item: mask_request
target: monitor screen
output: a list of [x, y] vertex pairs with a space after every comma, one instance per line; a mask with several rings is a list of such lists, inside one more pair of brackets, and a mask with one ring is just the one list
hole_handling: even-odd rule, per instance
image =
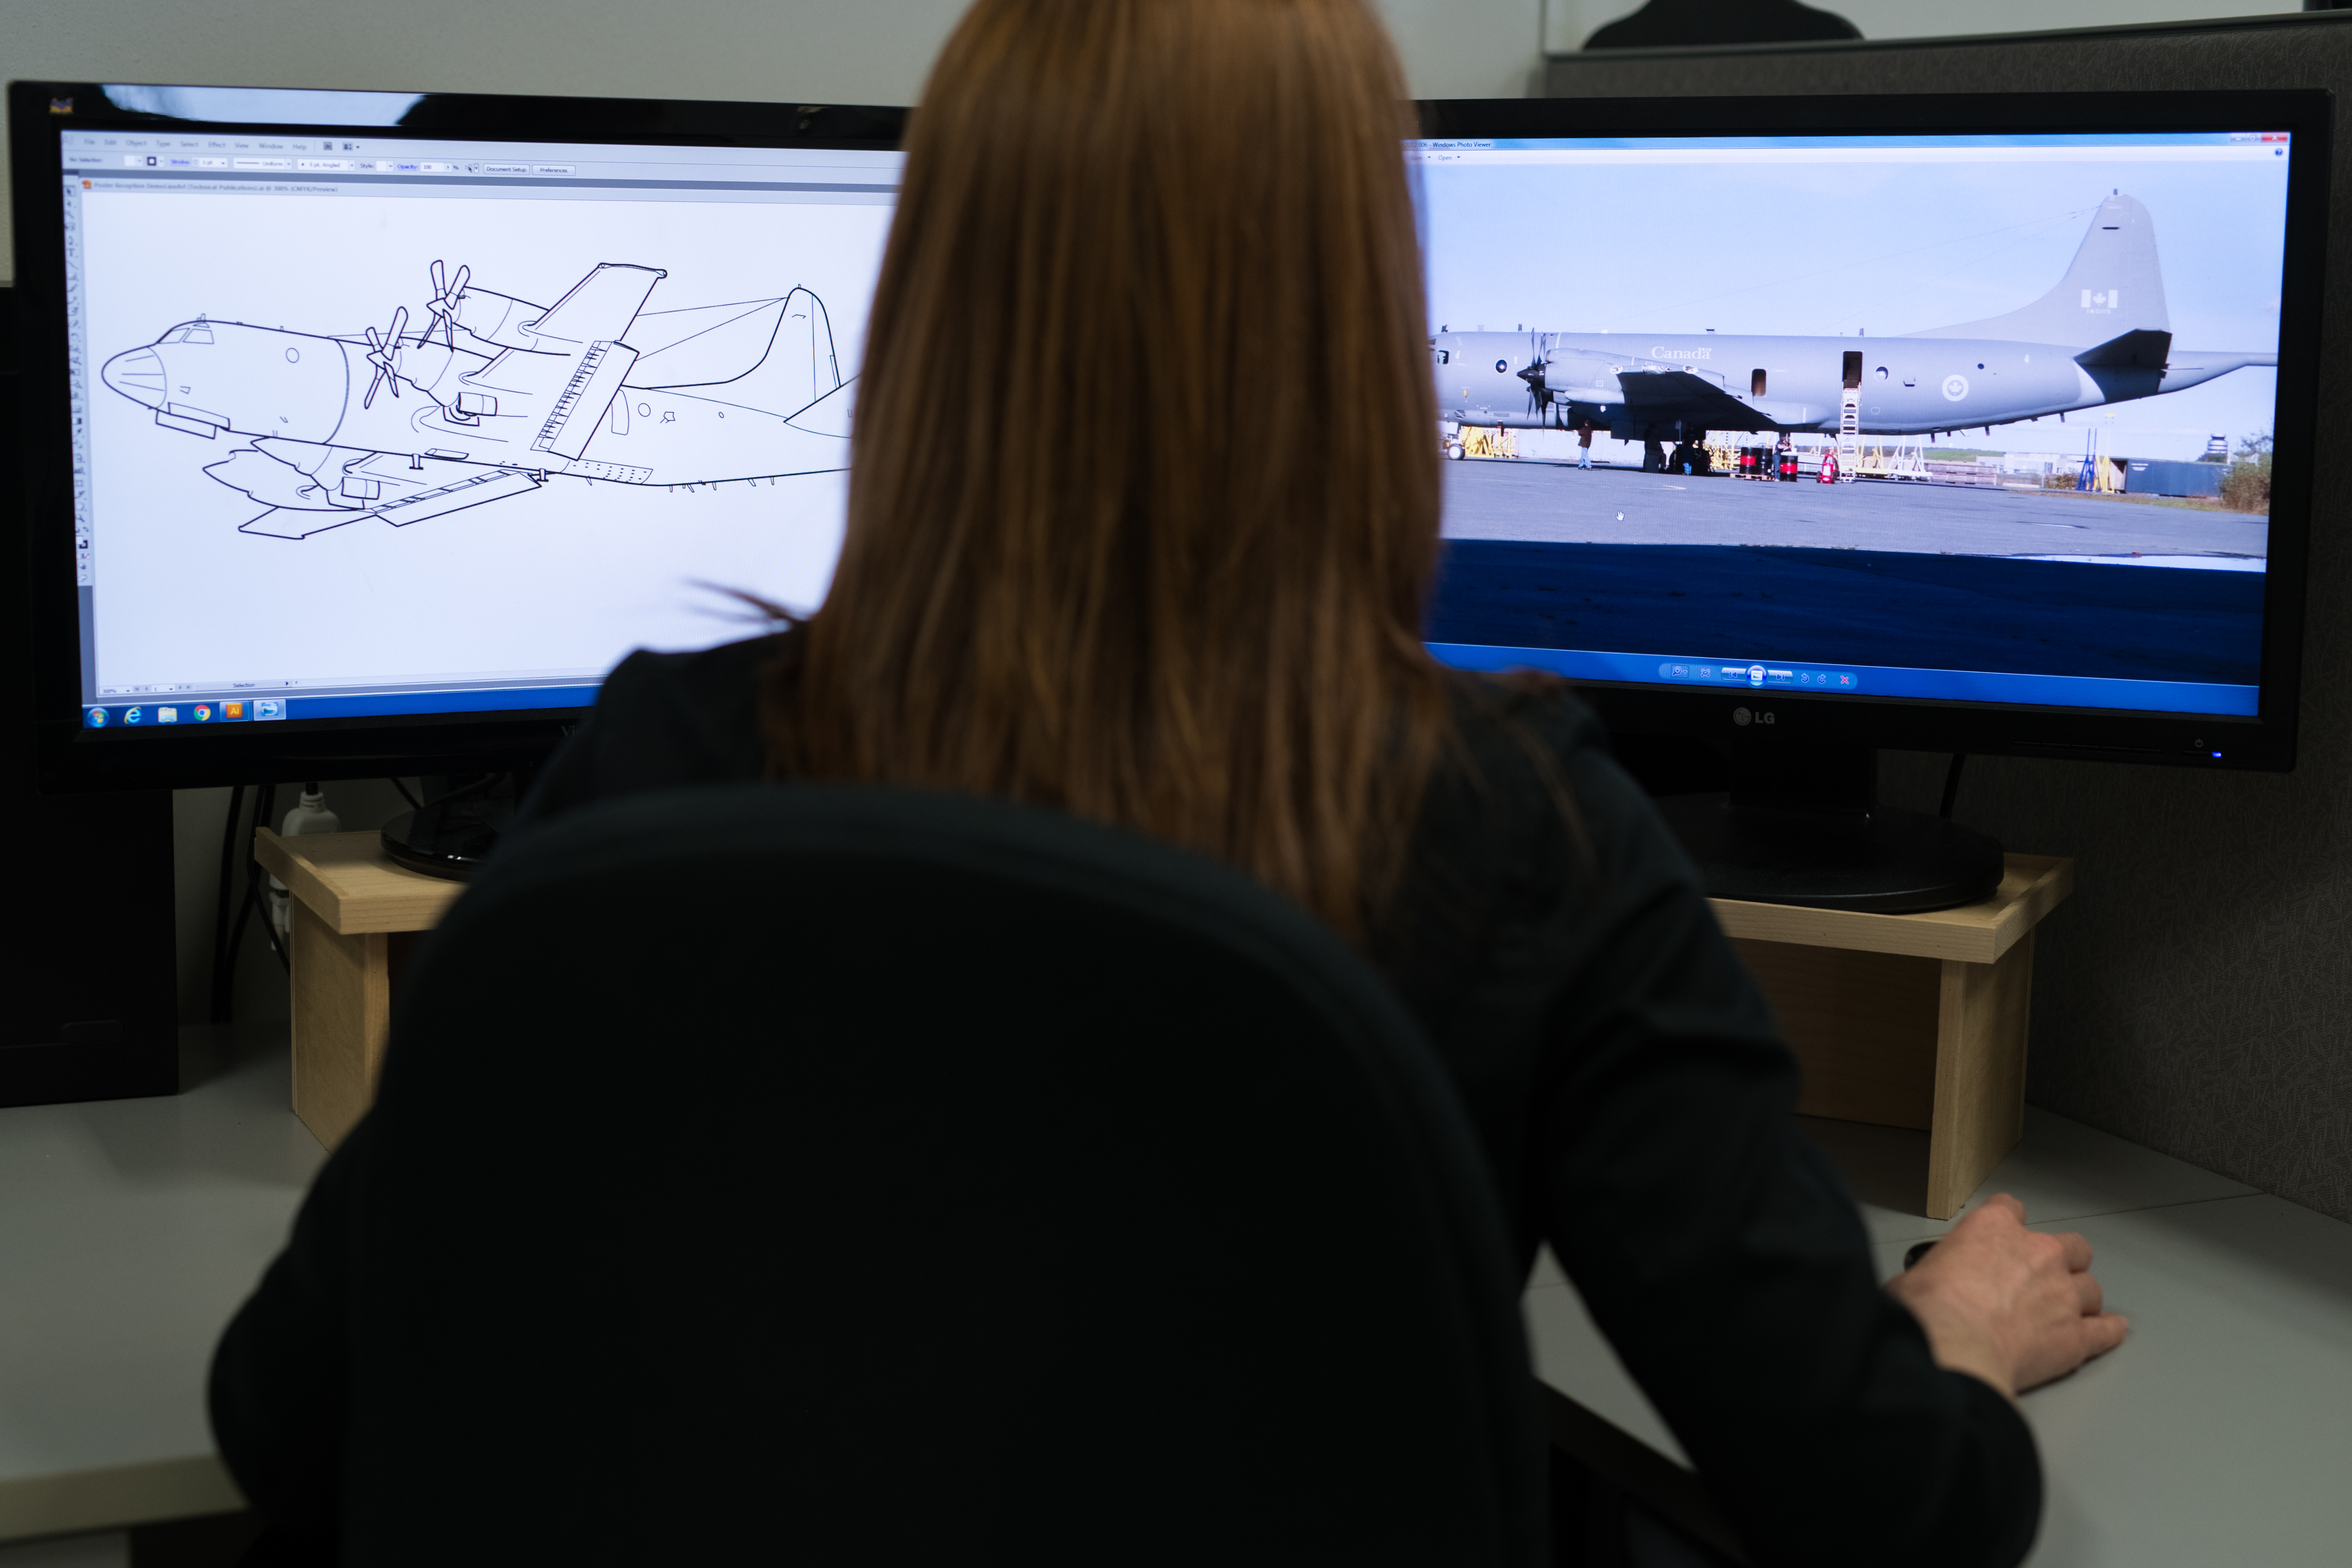
[[1588, 681], [1862, 701], [1896, 700], [2249, 719], [2259, 712], [2290, 177], [2297, 149], [2276, 123], [2189, 131], [1433, 138], [1413, 145], [1428, 278], [1428, 333], [1446, 463], [1444, 565], [1427, 629], [1440, 657], [1469, 668], [1539, 667]]
[[61, 116], [57, 124], [69, 358], [82, 727], [105, 731], [580, 709], [615, 660], [635, 647], [698, 647], [743, 634], [741, 592], [804, 611], [824, 596], [843, 528], [852, 405], [869, 300], [890, 219], [899, 154], [872, 148], [452, 139], [385, 126], [301, 134], [171, 125], [90, 127]]

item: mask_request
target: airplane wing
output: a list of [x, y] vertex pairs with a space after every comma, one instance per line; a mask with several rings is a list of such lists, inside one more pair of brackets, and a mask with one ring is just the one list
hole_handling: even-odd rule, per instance
[[205, 470], [219, 481], [271, 505], [271, 510], [241, 525], [240, 531], [299, 540], [372, 515], [397, 527], [540, 489], [543, 477], [536, 471], [432, 456], [415, 457], [267, 437]]
[[1627, 423], [1676, 422], [1713, 430], [1748, 430], [1805, 426], [1818, 422], [1822, 416], [1807, 405], [1738, 399], [1711, 380], [1683, 371], [1626, 372], [1618, 377]]
[[665, 270], [626, 264], [601, 264], [537, 321], [523, 325], [542, 346], [584, 345], [592, 342], [618, 340], [625, 334], [655, 284], [667, 275]]

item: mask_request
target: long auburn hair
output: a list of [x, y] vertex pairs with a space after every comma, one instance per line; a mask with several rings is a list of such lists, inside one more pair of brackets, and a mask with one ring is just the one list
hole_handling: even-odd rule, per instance
[[772, 672], [761, 705], [772, 773], [959, 789], [1048, 805], [1227, 859], [1360, 939], [1395, 886], [1425, 783], [1452, 731], [1445, 678], [1420, 643], [1420, 615], [1438, 550], [1440, 478], [1416, 233], [1401, 142], [1413, 132], [1396, 57], [1362, 0], [979, 0], [943, 48], [909, 126], [903, 183], [871, 316], [856, 418], [847, 533], [829, 596]]

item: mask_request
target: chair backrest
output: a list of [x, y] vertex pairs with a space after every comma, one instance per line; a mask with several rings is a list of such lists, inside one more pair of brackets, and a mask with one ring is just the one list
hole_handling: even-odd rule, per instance
[[620, 798], [569, 816], [506, 848], [426, 945], [402, 996], [377, 1103], [359, 1132], [345, 1561], [738, 1562], [749, 1552], [824, 1562], [1513, 1563], [1542, 1559], [1542, 1439], [1492, 1179], [1433, 1054], [1372, 971], [1307, 915], [1228, 868], [1053, 813], [936, 794], [841, 787], [721, 786]]

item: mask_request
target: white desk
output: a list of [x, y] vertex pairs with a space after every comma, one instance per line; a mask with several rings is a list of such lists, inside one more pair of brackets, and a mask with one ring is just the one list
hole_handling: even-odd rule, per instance
[[184, 1030], [183, 1081], [195, 1087], [175, 1097], [0, 1110], [0, 1542], [222, 1512], [245, 1506], [214, 1450], [203, 1395], [211, 1351], [222, 1329], [286, 1238], [292, 1214], [326, 1153], [289, 1110], [290, 1082], [284, 1025], [238, 1031]]
[[[2049, 1499], [2034, 1568], [2339, 1564], [2352, 1548], [2352, 1227], [2078, 1125], [2029, 1110], [2024, 1141], [1980, 1191], [2015, 1191], [2035, 1223], [2087, 1234], [2113, 1305], [2133, 1317], [2133, 1337], [2113, 1356], [2023, 1400], [2046, 1460]], [[186, 1032], [187, 1092], [174, 1098], [0, 1110], [0, 1542], [225, 1511], [242, 1504], [210, 1444], [204, 1381], [217, 1333], [278, 1249], [324, 1151], [291, 1112], [287, 1037], [282, 1024], [239, 1033]], [[1587, 1426], [1695, 1492], [1679, 1448], [1610, 1352], [1547, 1257], [1525, 1299], [1539, 1375], [1587, 1412]], [[1917, 1217], [1927, 1134], [1838, 1122], [1809, 1122], [1862, 1197], [1882, 1271], [1892, 1273], [1909, 1242], [1949, 1228]]]
[[[2080, 1231], [2091, 1241], [2109, 1306], [2131, 1318], [2132, 1335], [2117, 1352], [2021, 1400], [2044, 1460], [2047, 1505], [2029, 1568], [2200, 1568], [2235, 1563], [2283, 1568], [2352, 1562], [2352, 1226], [2031, 1107], [2023, 1141], [1969, 1201], [2013, 1192], [2036, 1228]], [[1648, 1451], [1686, 1471], [1685, 1454], [1613, 1356], [1547, 1252], [1525, 1300], [1534, 1353], [1543, 1381]], [[1863, 1205], [1882, 1277], [1895, 1273], [1910, 1243], [1945, 1232], [1951, 1224], [1916, 1217], [1925, 1133], [1808, 1119], [1804, 1127], [1843, 1168]]]

